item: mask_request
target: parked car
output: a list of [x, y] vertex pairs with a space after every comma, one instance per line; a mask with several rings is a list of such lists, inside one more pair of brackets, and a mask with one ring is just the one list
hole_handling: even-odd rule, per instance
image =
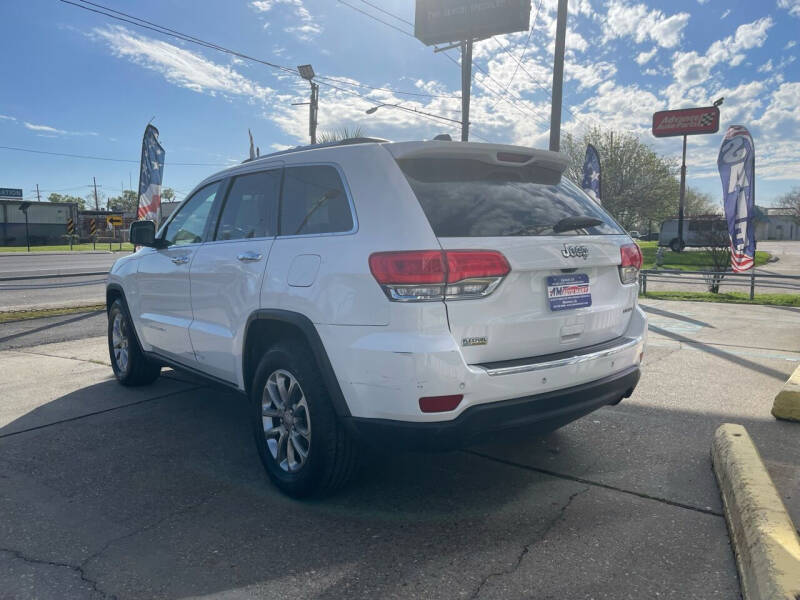
[[723, 217], [705, 217], [703, 218], [690, 218], [684, 219], [683, 244], [679, 238], [678, 233], [678, 219], [667, 220], [662, 223], [659, 236], [659, 246], [666, 246], [676, 253], [687, 247], [706, 247], [714, 245], [726, 246], [729, 242], [727, 224]]
[[154, 382], [164, 364], [188, 370], [247, 395], [258, 452], [272, 481], [289, 496], [327, 493], [344, 484], [353, 473], [361, 447], [371, 444], [411, 449], [463, 447], [521, 430], [528, 435], [551, 430], [631, 395], [639, 380], [647, 320], [637, 304], [637, 280], [642, 258], [638, 247], [605, 211], [562, 175], [568, 160], [558, 153], [504, 145], [436, 141], [395, 143], [358, 139], [289, 150], [249, 161], [204, 179], [159, 230], [148, 220], [131, 225], [131, 241], [145, 248], [114, 263], [107, 285], [108, 341], [113, 371], [123, 386]]
[[628, 234], [631, 238], [635, 240], [640, 238], [642, 236], [641, 235], [638, 231], [634, 230], [632, 230], [628, 232]]

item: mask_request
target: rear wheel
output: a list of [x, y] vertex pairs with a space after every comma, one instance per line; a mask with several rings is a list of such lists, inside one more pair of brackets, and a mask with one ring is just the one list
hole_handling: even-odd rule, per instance
[[357, 455], [355, 442], [339, 421], [330, 401], [327, 390], [317, 370], [314, 358], [303, 344], [295, 342], [280, 342], [266, 352], [257, 368], [250, 394], [254, 436], [261, 460], [272, 482], [286, 494], [295, 497], [329, 494], [344, 485], [353, 475], [356, 469]]
[[127, 386], [135, 386], [151, 384], [160, 374], [161, 366], [148, 360], [144, 355], [135, 336], [132, 324], [126, 308], [122, 300], [118, 298], [112, 304], [108, 312], [108, 342], [111, 365], [115, 375], [120, 383]]
[[670, 243], [670, 249], [674, 252], [682, 252], [685, 248], [685, 242], [675, 237]]

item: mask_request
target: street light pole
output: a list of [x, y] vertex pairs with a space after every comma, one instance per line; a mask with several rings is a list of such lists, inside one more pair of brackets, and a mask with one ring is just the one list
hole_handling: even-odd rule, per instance
[[461, 42], [461, 50], [462, 58], [461, 63], [462, 85], [462, 108], [461, 131], [461, 141], [466, 142], [469, 137], [469, 121], [472, 69], [472, 52], [473, 40], [469, 39]]
[[551, 114], [549, 149], [556, 152], [560, 150], [560, 136], [562, 101], [563, 78], [567, 11], [568, 0], [558, 0], [557, 19], [554, 55]]
[[319, 89], [319, 85], [313, 81], [315, 74], [313, 68], [310, 64], [297, 66], [300, 76], [308, 81], [311, 86], [311, 94], [309, 106], [309, 134], [312, 146], [317, 143], [316, 132], [317, 124]]
[[30, 244], [29, 227], [28, 210], [30, 206], [30, 202], [23, 202], [18, 206], [19, 210], [23, 212], [25, 216], [26, 233], [26, 237], [27, 251], [30, 252]]

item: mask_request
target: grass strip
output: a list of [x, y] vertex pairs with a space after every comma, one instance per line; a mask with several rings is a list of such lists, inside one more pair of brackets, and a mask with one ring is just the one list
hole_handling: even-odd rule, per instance
[[[653, 269], [658, 268], [678, 270], [697, 270], [710, 269], [714, 266], [708, 251], [704, 250], [687, 249], [680, 253], [672, 252], [669, 248], [665, 248], [662, 266], [656, 267], [656, 257], [658, 246], [656, 241], [640, 241], [636, 243], [641, 247], [643, 258], [643, 269]], [[764, 251], [756, 251], [754, 262], [756, 267], [762, 266], [768, 262], [771, 257], [771, 253]]]
[[91, 304], [93, 305], [74, 306], [70, 307], [40, 309], [13, 311], [4, 311], [0, 312], [0, 323], [6, 323], [41, 318], [96, 311], [105, 310], [105, 304]]
[[649, 292], [645, 295], [640, 295], [640, 297], [651, 299], [727, 303], [800, 307], [800, 294], [755, 294], [754, 299], [750, 301], [748, 292], [727, 292], [714, 294], [709, 292], [659, 291]]

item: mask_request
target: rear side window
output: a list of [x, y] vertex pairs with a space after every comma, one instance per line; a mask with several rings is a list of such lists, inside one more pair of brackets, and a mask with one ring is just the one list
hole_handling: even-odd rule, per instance
[[[398, 163], [420, 203], [437, 237], [468, 237], [573, 235], [583, 233], [595, 235], [624, 233], [607, 213], [566, 178], [560, 178], [552, 171], [533, 166], [513, 167], [494, 165], [468, 159], [406, 159]], [[591, 217], [599, 220], [601, 224], [556, 234], [552, 228], [562, 220], [570, 217]]]
[[280, 235], [293, 235], [350, 232], [353, 228], [353, 219], [344, 186], [336, 168], [326, 165], [286, 167], [281, 200]]
[[257, 238], [274, 236], [276, 232], [278, 199], [280, 190], [281, 169], [238, 176], [234, 179], [227, 197], [219, 222], [215, 240], [231, 240]]

